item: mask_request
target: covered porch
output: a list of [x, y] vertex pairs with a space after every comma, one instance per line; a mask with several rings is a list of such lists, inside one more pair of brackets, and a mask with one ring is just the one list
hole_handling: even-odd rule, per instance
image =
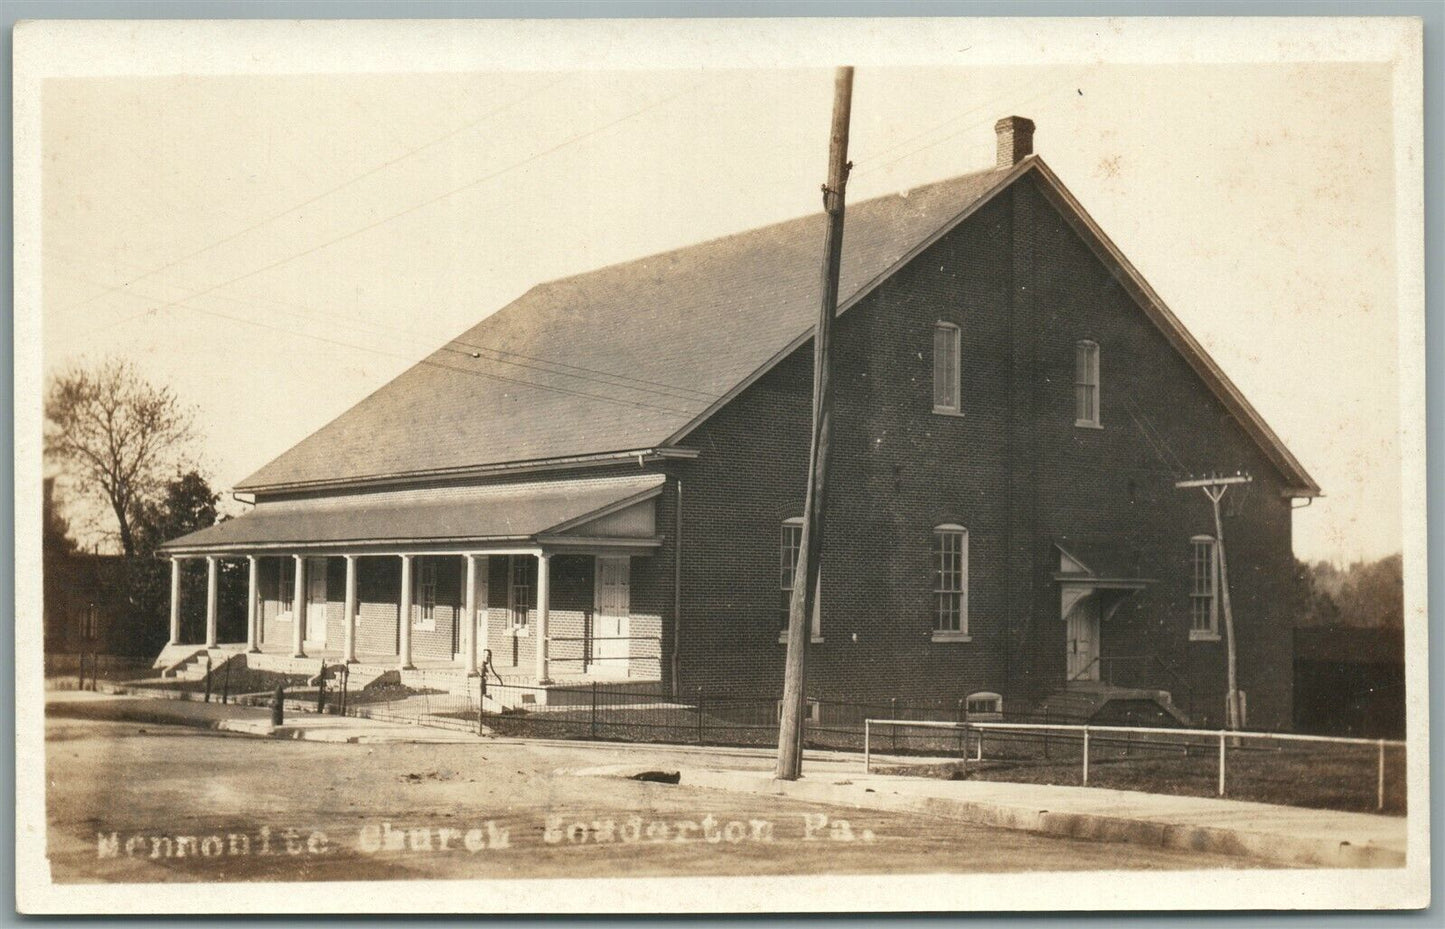
[[[630, 477], [382, 492], [259, 504], [248, 514], [167, 544], [164, 552], [171, 558], [170, 653], [182, 652], [182, 570], [187, 560], [203, 560], [207, 574], [204, 641], [194, 646], [314, 662], [318, 659], [399, 669], [452, 669], [470, 677], [487, 663], [506, 680], [548, 683], [556, 678], [661, 679], [662, 612], [634, 594], [634, 563], [648, 562], [661, 543], [655, 532], [655, 500], [663, 490], [661, 474]], [[218, 642], [218, 578], [225, 559], [244, 560], [247, 576], [245, 642]]]

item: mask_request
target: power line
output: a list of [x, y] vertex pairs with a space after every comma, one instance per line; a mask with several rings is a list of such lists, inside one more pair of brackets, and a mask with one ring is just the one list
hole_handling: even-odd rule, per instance
[[99, 332], [180, 304], [184, 300], [192, 299], [273, 269], [359, 235], [448, 198], [458, 193], [499, 177], [570, 145], [601, 133], [619, 124], [679, 98], [695, 89], [695, 85], [669, 97], [657, 101], [593, 129], [573, 136], [543, 151], [533, 154], [527, 158], [366, 225], [261, 267], [159, 307], [153, 308], [117, 321], [92, 332]]
[[158, 274], [200, 255], [232, 242], [268, 224], [317, 202], [420, 153], [448, 141], [465, 132], [475, 128], [492, 118], [557, 86], [566, 80], [565, 76], [539, 89], [530, 92], [515, 100], [489, 111], [477, 119], [407, 151], [280, 212], [273, 214], [221, 239], [174, 259], [127, 282], [63, 308], [60, 312], [69, 312], [154, 275]]
[[[290, 314], [293, 318], [319, 321], [334, 320], [345, 322], [349, 326], [370, 329], [379, 333], [395, 333], [414, 340], [436, 351], [447, 351], [474, 357], [473, 353], [485, 352], [511, 356], [538, 363], [532, 364], [492, 357], [487, 360], [546, 373], [591, 381], [604, 386], [655, 394], [683, 402], [712, 401], [717, 397], [713, 393], [617, 374], [608, 371], [528, 355], [507, 349], [456, 339], [446, 340], [437, 348], [437, 338], [414, 329], [409, 329], [361, 320], [353, 316], [326, 312], [304, 304], [256, 297], [259, 301], [297, 308], [308, 312]], [[253, 308], [253, 302], [213, 292], [209, 297]], [[127, 289], [125, 296], [148, 300], [164, 300], [169, 298]], [[59, 273], [76, 280], [104, 287], [103, 283], [72, 274]], [[537, 365], [549, 365], [568, 370], [552, 370]], [[447, 347], [452, 345], [464, 346], [468, 351]], [[169, 285], [190, 289], [177, 283]], [[282, 312], [275, 310], [263, 310], [267, 312]]]
[[[416, 365], [425, 365], [470, 376], [514, 384], [618, 405], [693, 416], [697, 411], [679, 409], [615, 397], [585, 392], [486, 372], [454, 367], [424, 358], [413, 363]], [[318, 335], [291, 330], [258, 321], [188, 304], [176, 304], [192, 311], [339, 346], [407, 360], [411, 360], [409, 356]]]

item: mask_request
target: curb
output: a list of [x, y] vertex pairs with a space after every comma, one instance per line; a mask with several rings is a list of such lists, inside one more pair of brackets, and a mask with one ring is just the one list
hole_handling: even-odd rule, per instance
[[[684, 769], [680, 783], [695, 787], [772, 795], [842, 806], [924, 814], [973, 824], [1091, 841], [1118, 842], [1252, 859], [1287, 865], [1347, 868], [1392, 868], [1405, 866], [1404, 852], [1371, 844], [1357, 845], [1344, 841], [1212, 826], [1200, 826], [1104, 814], [1056, 811], [986, 801], [884, 793], [860, 784], [774, 780], [770, 775], [751, 772]], [[569, 770], [575, 776], [629, 777], [643, 769], [627, 765]]]

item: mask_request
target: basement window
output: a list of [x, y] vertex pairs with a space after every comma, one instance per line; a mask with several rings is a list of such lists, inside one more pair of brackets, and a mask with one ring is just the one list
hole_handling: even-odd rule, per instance
[[978, 692], [968, 696], [965, 701], [966, 717], [971, 720], [994, 720], [1001, 719], [1003, 714], [1003, 700], [1000, 694], [992, 692]]

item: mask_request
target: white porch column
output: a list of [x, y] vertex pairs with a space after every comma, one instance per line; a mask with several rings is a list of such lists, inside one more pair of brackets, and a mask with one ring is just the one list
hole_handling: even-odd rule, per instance
[[219, 558], [213, 555], [207, 557], [207, 593], [206, 616], [206, 631], [205, 644], [207, 648], [215, 648], [218, 643], [218, 618], [217, 614], [218, 586], [218, 568]]
[[292, 622], [293, 632], [293, 657], [305, 657], [304, 648], [305, 627], [307, 610], [306, 597], [307, 590], [306, 577], [306, 557], [294, 554], [294, 576]]
[[478, 670], [478, 650], [476, 630], [477, 626], [477, 607], [478, 555], [469, 553], [464, 556], [465, 564], [465, 605], [462, 623], [462, 647], [464, 658], [465, 673], [469, 676], [476, 674]]
[[413, 596], [412, 580], [413, 556], [409, 554], [400, 555], [402, 560], [400, 600], [398, 617], [399, 627], [399, 666], [401, 670], [413, 669], [411, 636], [412, 628]]
[[536, 643], [536, 676], [538, 684], [549, 683], [548, 626], [550, 591], [550, 554], [540, 551], [537, 556], [538, 560]]
[[248, 556], [247, 644], [247, 653], [256, 653], [260, 651], [258, 643], [260, 638], [259, 633], [260, 614], [259, 607], [259, 556]]
[[343, 612], [344, 632], [344, 647], [343, 661], [350, 663], [357, 662], [355, 635], [357, 604], [357, 555], [345, 555], [346, 574]]
[[172, 557], [171, 562], [171, 571], [169, 645], [176, 645], [180, 643], [180, 610], [181, 588], [181, 558]]

